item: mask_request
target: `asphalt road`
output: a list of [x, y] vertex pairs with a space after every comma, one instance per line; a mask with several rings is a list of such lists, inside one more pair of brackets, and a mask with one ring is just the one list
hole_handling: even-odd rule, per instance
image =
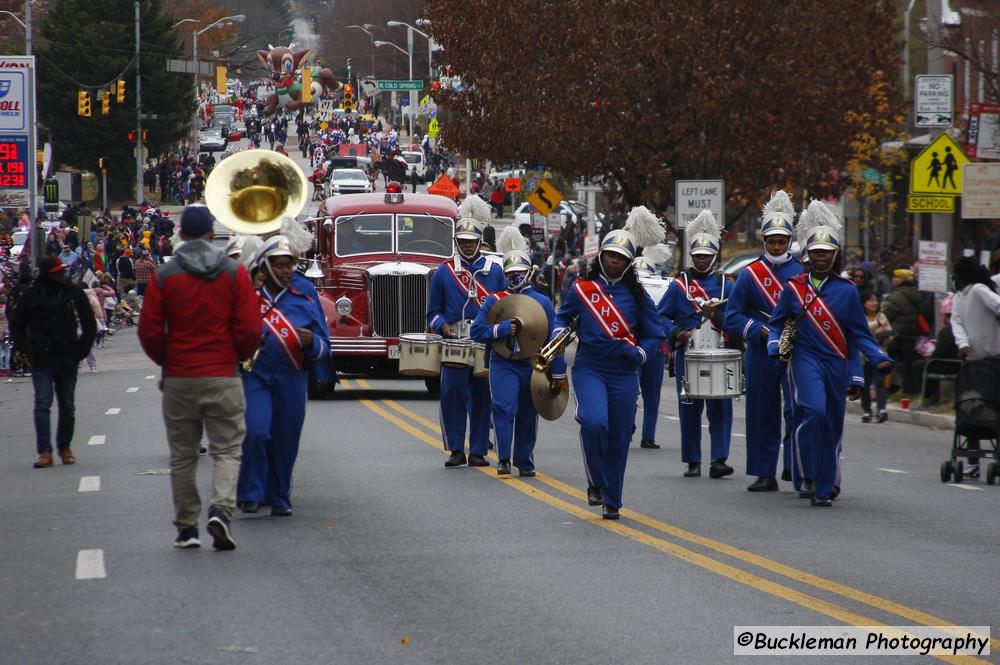
[[[232, 528], [239, 547], [234, 553], [174, 549], [168, 463], [155, 366], [142, 355], [132, 330], [124, 330], [99, 352], [99, 372], [80, 374], [77, 393], [76, 465], [34, 471], [30, 378], [0, 384], [0, 481], [5, 505], [0, 522], [0, 664], [143, 663], [296, 664], [339, 663], [732, 663], [734, 625], [990, 624], [996, 611], [1000, 489], [973, 480], [959, 488], [940, 483], [936, 468], [947, 452], [949, 433], [899, 425], [862, 425], [852, 417], [847, 425], [844, 494], [832, 509], [812, 509], [783, 483], [780, 493], [749, 495], [741, 472], [725, 480], [682, 478], [675, 401], [665, 390], [656, 452], [633, 448], [626, 478], [623, 520], [604, 522], [583, 500], [585, 484], [576, 428], [570, 417], [541, 425], [536, 479], [497, 478], [494, 468], [446, 470], [437, 427], [437, 404], [417, 381], [345, 379], [332, 400], [310, 403], [295, 478], [292, 518], [238, 515]], [[744, 461], [743, 438], [735, 437], [731, 460], [740, 472]], [[848, 662], [916, 662], [912, 657], [860, 658]], [[209, 491], [210, 459], [202, 458], [202, 489]]]

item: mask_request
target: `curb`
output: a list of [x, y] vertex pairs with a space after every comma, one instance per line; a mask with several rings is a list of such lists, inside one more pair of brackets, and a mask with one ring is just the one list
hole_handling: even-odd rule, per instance
[[[889, 422], [908, 424], [941, 430], [954, 430], [955, 424], [955, 415], [933, 413], [909, 409], [903, 409], [889, 403], [886, 410], [889, 416]], [[847, 413], [860, 416], [862, 412], [860, 401], [855, 402], [847, 401]]]

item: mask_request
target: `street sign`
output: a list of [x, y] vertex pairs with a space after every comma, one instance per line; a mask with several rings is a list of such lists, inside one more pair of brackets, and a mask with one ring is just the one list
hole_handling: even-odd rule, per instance
[[953, 75], [917, 75], [916, 80], [915, 109], [915, 126], [921, 128], [944, 128], [951, 127], [953, 123]]
[[967, 156], [976, 159], [1000, 159], [1000, 104], [979, 102], [974, 102], [969, 104], [969, 117], [968, 142], [964, 149]]
[[600, 239], [598, 235], [594, 234], [595, 235], [589, 235], [584, 238], [583, 257], [587, 259], [592, 259], [596, 257], [598, 253]]
[[361, 97], [371, 97], [377, 94], [379, 91], [378, 81], [370, 77], [367, 77], [360, 79], [358, 83]]
[[955, 197], [950, 195], [918, 195], [907, 195], [906, 211], [912, 213], [928, 212], [927, 213], [937, 212], [950, 213], [955, 211]]
[[215, 74], [215, 63], [208, 61], [197, 61], [190, 59], [167, 59], [166, 64], [166, 70], [169, 72], [179, 73], [198, 74], [206, 76], [210, 76]]
[[[35, 61], [33, 56], [5, 56], [0, 57], [0, 135], [0, 207], [29, 208], [35, 200], [38, 169], [35, 136]], [[33, 252], [37, 251], [37, 247], [32, 247]]]
[[427, 191], [430, 194], [435, 194], [447, 197], [447, 198], [454, 199], [458, 197], [460, 193], [459, 189], [447, 175], [441, 175], [438, 180], [429, 187]]
[[962, 167], [970, 161], [961, 148], [947, 133], [942, 133], [913, 160], [910, 166], [910, 175], [909, 194], [937, 194], [962, 195]]
[[962, 170], [963, 190], [962, 203], [962, 219], [991, 219], [1000, 218], [1000, 161], [992, 163], [974, 163], [966, 164]]
[[535, 190], [528, 196], [527, 200], [542, 214], [546, 216], [550, 215], [564, 198], [560, 192], [547, 180], [542, 180]]
[[378, 91], [400, 91], [423, 90], [423, 80], [378, 80], [377, 85]]
[[521, 190], [521, 179], [512, 177], [505, 179], [504, 184], [505, 191], [509, 193], [520, 192]]
[[431, 138], [435, 138], [439, 135], [440, 131], [440, 124], [438, 118], [432, 118], [428, 125], [428, 136]]
[[550, 234], [556, 234], [561, 233], [563, 225], [565, 221], [563, 215], [559, 213], [554, 213], [546, 215], [547, 225], [547, 229]]
[[701, 181], [687, 180], [675, 182], [676, 229], [684, 229], [703, 209], [709, 209], [721, 226], [724, 226], [724, 211], [725, 191], [724, 180], [711, 180]]
[[918, 252], [919, 259], [918, 282], [919, 291], [942, 293], [948, 293], [948, 242], [920, 241]]

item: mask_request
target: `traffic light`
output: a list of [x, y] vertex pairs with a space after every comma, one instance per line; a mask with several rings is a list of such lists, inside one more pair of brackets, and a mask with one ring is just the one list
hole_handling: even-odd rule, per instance
[[101, 91], [102, 115], [108, 115], [110, 112], [110, 100], [111, 94], [109, 90]]
[[92, 113], [91, 108], [91, 99], [90, 92], [86, 90], [80, 90], [78, 93], [78, 115], [84, 117], [91, 117]]
[[304, 104], [309, 104], [313, 102], [312, 89], [312, 75], [313, 71], [311, 66], [306, 66], [302, 68], [301, 93], [301, 102]]
[[350, 83], [346, 83], [343, 87], [343, 109], [349, 111], [353, 109], [354, 102], [353, 97], [353, 87]]
[[124, 79], [119, 79], [116, 83], [116, 104], [125, 104], [125, 89], [126, 83]]
[[[136, 142], [138, 134], [136, 130], [130, 130], [127, 135], [129, 142]], [[142, 142], [148, 142], [148, 130], [143, 129], [141, 132], [141, 138]]]
[[216, 66], [216, 87], [218, 94], [225, 95], [227, 90], [227, 68], [223, 66]]
[[137, 133], [133, 130], [130, 130], [127, 135], [129, 142], [135, 142]]

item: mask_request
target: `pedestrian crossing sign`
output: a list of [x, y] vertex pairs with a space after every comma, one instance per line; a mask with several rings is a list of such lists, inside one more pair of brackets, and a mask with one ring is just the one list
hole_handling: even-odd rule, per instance
[[970, 161], [961, 148], [947, 133], [942, 133], [933, 141], [911, 162], [909, 194], [962, 195], [962, 167]]

